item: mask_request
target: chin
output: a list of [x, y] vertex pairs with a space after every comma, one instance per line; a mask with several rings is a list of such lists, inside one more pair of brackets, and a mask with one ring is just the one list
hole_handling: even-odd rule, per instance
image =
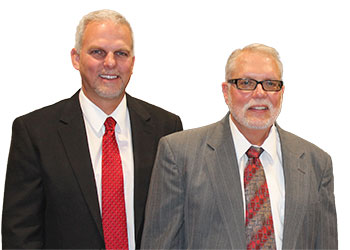
[[105, 99], [113, 99], [118, 98], [124, 95], [125, 92], [124, 89], [120, 89], [112, 91], [110, 90], [102, 90], [96, 89], [96, 91], [97, 95]]
[[278, 109], [272, 110], [271, 114], [267, 117], [264, 120], [263, 118], [261, 119], [252, 117], [248, 118], [243, 116], [240, 120], [244, 126], [250, 129], [261, 130], [265, 130], [270, 128], [275, 122], [279, 114], [281, 109], [280, 108]]
[[250, 117], [249, 118], [245, 116], [245, 113], [240, 113], [239, 111], [232, 109], [231, 110], [231, 114], [236, 121], [241, 125], [246, 128], [250, 129], [259, 130], [264, 130], [269, 128], [270, 127], [271, 127], [274, 122], [273, 116], [265, 119], [261, 119]]
[[250, 129], [260, 130], [264, 130], [270, 128], [273, 124], [275, 122], [269, 122], [271, 121], [264, 123], [253, 123], [247, 122], [243, 125], [246, 127]]

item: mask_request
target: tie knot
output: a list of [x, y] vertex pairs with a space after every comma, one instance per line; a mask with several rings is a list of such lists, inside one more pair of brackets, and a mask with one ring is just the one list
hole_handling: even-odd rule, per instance
[[108, 117], [105, 122], [104, 124], [106, 131], [114, 131], [115, 129], [116, 122], [112, 117]]
[[262, 149], [264, 148], [259, 147], [255, 147], [251, 146], [246, 153], [246, 154], [248, 157], [249, 158], [259, 158], [259, 157], [264, 150]]

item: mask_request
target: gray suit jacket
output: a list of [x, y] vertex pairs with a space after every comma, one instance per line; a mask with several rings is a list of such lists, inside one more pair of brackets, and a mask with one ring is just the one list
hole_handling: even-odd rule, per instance
[[[153, 172], [146, 209], [144, 231], [141, 248], [150, 249], [245, 249], [245, 229], [243, 200], [237, 160], [229, 125], [228, 114], [223, 120], [208, 126], [178, 133], [162, 138], [160, 142]], [[283, 249], [337, 249], [337, 226], [333, 187], [333, 176], [331, 159], [329, 155], [314, 145], [278, 127], [281, 144], [285, 182], [285, 212], [283, 238]]]

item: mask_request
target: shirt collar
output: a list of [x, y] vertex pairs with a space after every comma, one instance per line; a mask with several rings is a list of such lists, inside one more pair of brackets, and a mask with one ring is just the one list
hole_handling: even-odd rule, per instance
[[275, 125], [273, 125], [270, 130], [270, 132], [268, 136], [261, 147], [265, 150], [263, 151], [266, 152], [268, 156], [267, 159], [272, 163], [274, 162], [272, 161], [279, 159], [280, 163], [282, 159], [280, 157], [281, 154], [277, 152], [280, 150], [279, 144], [280, 145], [279, 137], [278, 134], [277, 129]]
[[126, 128], [127, 106], [126, 94], [123, 98], [118, 107], [114, 110], [112, 114], [108, 115], [104, 113], [101, 109], [88, 99], [81, 89], [79, 95], [79, 99], [81, 107], [83, 114], [87, 121], [91, 126], [96, 134], [100, 136], [104, 134], [104, 123], [107, 118], [111, 117], [115, 119], [117, 123], [116, 127], [116, 131], [119, 132]]
[[[278, 150], [280, 150], [278, 146], [280, 142], [279, 139], [276, 126], [274, 124], [271, 128], [268, 136], [264, 142], [261, 146], [264, 150], [263, 154], [267, 155], [269, 160], [273, 161], [273, 159], [277, 159], [281, 160], [279, 156]], [[251, 144], [238, 129], [232, 120], [231, 115], [229, 121], [232, 135], [235, 146], [236, 154], [238, 162], [242, 157], [244, 157], [247, 150], [252, 146], [257, 146]]]

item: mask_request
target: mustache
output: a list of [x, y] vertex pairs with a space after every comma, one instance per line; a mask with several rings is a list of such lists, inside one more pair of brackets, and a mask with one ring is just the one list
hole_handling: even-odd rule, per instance
[[269, 109], [267, 110], [273, 110], [274, 107], [273, 107], [272, 103], [268, 100], [264, 99], [266, 100], [257, 100], [251, 99], [250, 101], [243, 106], [243, 110], [247, 111], [250, 107], [257, 106], [265, 106]]

